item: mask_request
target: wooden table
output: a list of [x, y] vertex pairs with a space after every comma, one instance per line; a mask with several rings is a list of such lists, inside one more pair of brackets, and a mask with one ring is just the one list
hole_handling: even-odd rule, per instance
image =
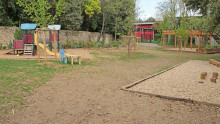
[[[80, 66], [81, 64], [81, 56], [79, 55], [74, 55], [66, 54], [66, 57], [68, 60], [71, 60], [71, 64], [73, 64], [74, 60], [74, 58], [77, 58], [77, 62], [78, 62]], [[71, 59], [69, 59], [69, 58], [70, 58]], [[67, 61], [66, 62], [67, 64]]]

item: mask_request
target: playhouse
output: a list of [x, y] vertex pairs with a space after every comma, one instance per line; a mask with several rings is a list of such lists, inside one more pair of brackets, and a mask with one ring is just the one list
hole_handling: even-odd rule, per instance
[[[59, 42], [59, 31], [61, 27], [60, 25], [50, 25], [46, 28], [41, 29], [37, 28], [37, 24], [33, 23], [24, 23], [26, 24], [21, 24], [21, 28], [22, 32], [21, 37], [22, 40], [14, 40], [13, 43], [13, 47], [14, 55], [19, 53], [25, 55], [31, 55], [35, 56], [37, 52], [37, 45], [39, 42], [39, 46], [43, 49], [46, 49], [46, 52], [50, 55], [55, 55], [54, 51], [56, 47], [58, 53], [61, 46]], [[46, 45], [43, 44], [43, 41], [45, 40]], [[55, 40], [57, 42], [54, 42], [54, 38]], [[54, 46], [55, 44], [56, 46]]]
[[144, 41], [150, 41], [154, 40], [154, 36], [156, 32], [152, 27], [155, 22], [147, 22], [145, 23], [135, 23], [133, 27], [133, 35], [139, 38], [141, 38], [142, 43]]

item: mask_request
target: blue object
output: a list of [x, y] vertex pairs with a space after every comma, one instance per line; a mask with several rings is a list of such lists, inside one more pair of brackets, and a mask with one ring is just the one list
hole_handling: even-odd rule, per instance
[[55, 30], [53, 29], [57, 30], [60, 30], [61, 29], [61, 25], [50, 25], [47, 27], [51, 30]]
[[63, 50], [64, 49], [60, 50], [61, 57], [60, 62], [64, 62], [65, 64], [67, 61], [67, 60], [64, 54], [66, 52]]
[[21, 24], [21, 29], [24, 30], [35, 30], [37, 26], [37, 24], [35, 23], [23, 23], [25, 24]]

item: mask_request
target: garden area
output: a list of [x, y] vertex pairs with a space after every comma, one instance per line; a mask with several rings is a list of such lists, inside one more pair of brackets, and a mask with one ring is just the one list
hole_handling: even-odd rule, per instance
[[[220, 28], [218, 4], [202, 0], [201, 4], [196, 0], [168, 0], [157, 4], [157, 17], [151, 17], [146, 20], [139, 19], [140, 14], [138, 8], [137, 1], [125, 0], [115, 0], [111, 1], [105, 0], [55, 0], [14, 0], [2, 0], [0, 4], [0, 10], [3, 14], [0, 18], [0, 26], [10, 26], [0, 29], [0, 123], [4, 124], [49, 123], [86, 123], [126, 123], [135, 124], [158, 123], [207, 123], [218, 124], [220, 120], [220, 52], [210, 52], [216, 54], [204, 54], [207, 50], [219, 49], [219, 34]], [[189, 15], [200, 11], [201, 16]], [[1, 40], [5, 37], [13, 37], [12, 40]]]

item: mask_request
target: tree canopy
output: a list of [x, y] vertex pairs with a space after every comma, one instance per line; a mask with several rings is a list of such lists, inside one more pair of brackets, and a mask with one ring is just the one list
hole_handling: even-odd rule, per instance
[[75, 30], [82, 30], [96, 32], [109, 33], [113, 34], [117, 37], [123, 35], [132, 30], [132, 26], [135, 21], [135, 0], [0, 0], [0, 26], [18, 26], [22, 23], [32, 23], [34, 22], [39, 24], [37, 25], [42, 27], [51, 24], [61, 24], [62, 29]]

